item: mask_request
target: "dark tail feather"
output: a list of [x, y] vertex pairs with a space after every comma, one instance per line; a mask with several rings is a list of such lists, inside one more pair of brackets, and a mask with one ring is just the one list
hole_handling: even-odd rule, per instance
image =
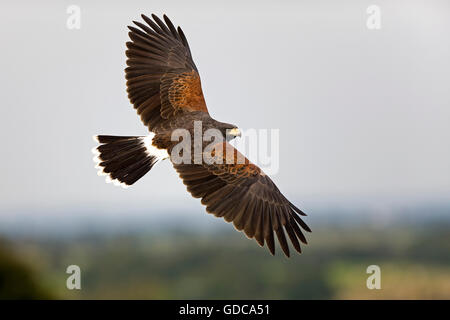
[[148, 172], [153, 166], [157, 162], [162, 159], [160, 150], [151, 145], [151, 136], [116, 136], [100, 135], [93, 137], [100, 145], [92, 150], [97, 156], [93, 159], [97, 164], [96, 166], [99, 170], [98, 174], [107, 176], [105, 181], [126, 187], [133, 184]]

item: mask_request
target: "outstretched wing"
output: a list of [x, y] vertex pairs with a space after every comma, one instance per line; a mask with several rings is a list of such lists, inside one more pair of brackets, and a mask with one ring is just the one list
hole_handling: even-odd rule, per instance
[[243, 230], [249, 238], [254, 238], [263, 247], [265, 242], [271, 253], [275, 254], [274, 237], [274, 231], [284, 253], [289, 257], [289, 249], [285, 233], [286, 232], [295, 249], [301, 254], [301, 249], [299, 241], [307, 245], [307, 241], [301, 229], [311, 231], [299, 215], [307, 215], [286, 199], [273, 182], [260, 168], [253, 164], [228, 143], [224, 142], [219, 150], [224, 152], [212, 152], [212, 156], [215, 163], [211, 164], [174, 164], [174, 166], [193, 197], [199, 198], [206, 207], [207, 212], [211, 213], [218, 217], [222, 217], [228, 222], [232, 222], [237, 230]]
[[198, 111], [208, 112], [201, 88], [200, 78], [196, 67], [193, 61], [188, 43], [184, 34], [179, 26], [177, 30], [167, 16], [163, 16], [165, 23], [156, 16], [152, 15], [153, 20], [143, 15], [141, 16], [147, 24], [133, 21], [138, 28], [129, 25], [131, 42], [127, 42], [127, 62], [126, 75], [128, 96], [144, 123], [151, 130], [160, 123], [180, 113]]

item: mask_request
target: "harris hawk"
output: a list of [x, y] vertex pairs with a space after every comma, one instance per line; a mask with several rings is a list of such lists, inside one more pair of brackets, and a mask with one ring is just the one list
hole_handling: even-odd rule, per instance
[[[240, 135], [239, 129], [234, 125], [216, 121], [209, 114], [202, 91], [200, 77], [185, 35], [180, 27], [176, 28], [165, 14], [162, 20], [155, 15], [150, 18], [142, 14], [143, 22], [133, 21], [135, 26], [128, 26], [130, 41], [126, 43], [127, 68], [125, 70], [128, 96], [142, 121], [148, 128], [151, 133], [147, 136], [121, 136], [99, 135], [94, 137], [99, 145], [94, 149], [99, 175], [106, 175], [107, 182], [127, 187], [133, 184], [143, 176], [159, 161], [169, 159], [193, 197], [200, 198], [207, 212], [233, 223], [236, 229], [244, 232], [247, 237], [253, 238], [262, 246], [267, 245], [271, 255], [275, 253], [274, 233], [282, 250], [288, 258], [290, 254], [288, 238], [296, 251], [301, 253], [300, 242], [308, 244], [303, 231], [311, 231], [301, 217], [306, 215], [285, 197], [270, 178], [257, 166], [252, 163], [234, 148], [228, 141]], [[200, 161], [195, 161], [196, 152], [187, 152], [188, 156], [178, 161], [179, 152], [175, 150], [180, 141], [173, 138], [175, 131], [182, 129], [193, 136], [187, 137], [190, 147], [182, 152], [195, 150], [195, 130], [196, 123], [201, 123], [202, 135], [211, 128], [220, 131], [222, 139], [214, 141], [214, 148], [209, 154], [209, 161], [204, 161], [202, 155], [205, 151], [201, 148]], [[201, 141], [201, 147], [205, 147], [205, 142]]]

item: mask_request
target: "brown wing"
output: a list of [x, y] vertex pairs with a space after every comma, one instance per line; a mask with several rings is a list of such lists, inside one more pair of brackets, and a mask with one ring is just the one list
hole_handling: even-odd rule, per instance
[[[243, 230], [249, 238], [254, 238], [263, 247], [265, 242], [271, 253], [275, 253], [273, 231], [276, 235], [283, 251], [289, 258], [289, 249], [286, 238], [285, 231], [296, 250], [301, 253], [300, 241], [307, 245], [306, 239], [301, 229], [311, 231], [299, 215], [306, 215], [286, 199], [273, 182], [260, 168], [253, 164], [228, 143], [223, 143], [224, 149], [228, 152], [219, 152], [213, 154], [216, 164], [173, 164], [193, 198], [202, 198], [201, 202], [206, 206], [206, 211], [218, 217], [222, 217], [228, 222], [232, 222], [237, 230]], [[220, 158], [222, 163], [217, 163]]]
[[142, 16], [147, 25], [134, 21], [137, 28], [129, 25], [131, 42], [127, 42], [127, 62], [126, 75], [128, 96], [144, 123], [150, 130], [163, 121], [170, 118], [179, 113], [197, 111], [208, 112], [201, 88], [200, 78], [196, 67], [193, 61], [188, 43], [181, 28], [175, 29], [171, 21], [164, 15], [165, 24], [156, 15], [152, 15], [153, 20], [143, 15]]

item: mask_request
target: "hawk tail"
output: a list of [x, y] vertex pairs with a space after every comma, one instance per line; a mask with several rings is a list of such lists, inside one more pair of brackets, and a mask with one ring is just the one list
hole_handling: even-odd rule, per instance
[[105, 175], [107, 183], [112, 182], [125, 188], [133, 184], [147, 173], [158, 162], [168, 157], [167, 151], [159, 149], [152, 145], [152, 140], [154, 134], [147, 136], [118, 136], [102, 135], [94, 136], [94, 140], [100, 144], [92, 150], [95, 155], [94, 159], [99, 175]]

